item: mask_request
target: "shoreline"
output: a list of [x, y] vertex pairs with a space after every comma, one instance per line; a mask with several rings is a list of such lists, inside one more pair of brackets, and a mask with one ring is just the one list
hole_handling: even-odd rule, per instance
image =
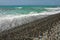
[[15, 27], [19, 25], [19, 26], [27, 23], [32, 22], [39, 19], [49, 16], [47, 15], [43, 15], [36, 14], [32, 15], [25, 15], [21, 16], [23, 15], [19, 16], [18, 15], [14, 17], [15, 16], [10, 17], [6, 17], [0, 18], [0, 32], [6, 30], [8, 30]]
[[[36, 37], [36, 36], [31, 36], [35, 33], [33, 33], [34, 31], [37, 32], [36, 35], [39, 35], [37, 34], [38, 33], [39, 29], [41, 33], [43, 33], [46, 32], [47, 30], [50, 31], [51, 30], [51, 28], [55, 28], [53, 26], [56, 26], [57, 24], [60, 21], [60, 13], [54, 15], [50, 15], [50, 16], [41, 19], [39, 19], [35, 21], [11, 29], [6, 31], [4, 31], [0, 33], [0, 39], [16, 39], [16, 38], [18, 39], [20, 39], [21, 37], [26, 37], [26, 36], [29, 37], [29, 34], [31, 37]], [[11, 38], [10, 36], [12, 36]], [[17, 38], [18, 36], [19, 38]], [[3, 36], [5, 36], [3, 37]], [[37, 29], [38, 29], [38, 30]], [[31, 34], [32, 33], [32, 34]], [[20, 36], [19, 36], [20, 35]], [[5, 37], [5, 38], [4, 38]], [[16, 37], [16, 38], [15, 38]]]
[[[6, 30], [8, 30], [15, 27], [28, 23], [32, 22], [36, 20], [41, 19], [47, 17], [51, 15], [53, 15], [57, 13], [57, 15], [60, 11], [56, 11], [58, 12], [47, 12], [41, 13], [37, 13], [33, 14], [35, 13], [24, 15], [15, 15], [17, 16], [12, 15], [8, 15], [4, 17], [0, 17], [0, 32]], [[50, 13], [51, 13], [51, 14], [50, 15]]]

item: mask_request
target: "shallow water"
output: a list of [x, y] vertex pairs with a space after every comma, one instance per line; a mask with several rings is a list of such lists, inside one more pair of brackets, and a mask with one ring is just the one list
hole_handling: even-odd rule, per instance
[[48, 15], [52, 15], [60, 12], [60, 7], [0, 7], [0, 32], [6, 30], [13, 28], [17, 26], [31, 22], [35, 20], [37, 20], [41, 18], [47, 17]]

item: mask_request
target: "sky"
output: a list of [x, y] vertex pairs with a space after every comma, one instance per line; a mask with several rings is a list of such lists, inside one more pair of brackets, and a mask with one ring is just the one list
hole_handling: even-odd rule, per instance
[[60, 0], [0, 0], [0, 5], [60, 5]]

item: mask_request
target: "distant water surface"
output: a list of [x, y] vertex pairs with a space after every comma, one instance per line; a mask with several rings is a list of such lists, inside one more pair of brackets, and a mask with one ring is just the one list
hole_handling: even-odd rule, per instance
[[60, 7], [58, 6], [34, 6], [36, 7], [30, 6], [0, 6], [0, 15], [10, 15], [23, 14], [30, 14], [32, 12], [40, 13], [43, 12], [48, 12], [51, 11], [49, 12], [54, 11], [60, 11]]

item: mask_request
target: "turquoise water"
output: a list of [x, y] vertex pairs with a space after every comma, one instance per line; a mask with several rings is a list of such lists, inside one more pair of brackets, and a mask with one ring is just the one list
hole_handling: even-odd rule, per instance
[[40, 13], [45, 11], [49, 11], [48, 10], [44, 8], [56, 8], [58, 6], [0, 6], [0, 14], [5, 15], [9, 15], [14, 14], [12, 15], [21, 14], [30, 14], [30, 12], [35, 12]]

